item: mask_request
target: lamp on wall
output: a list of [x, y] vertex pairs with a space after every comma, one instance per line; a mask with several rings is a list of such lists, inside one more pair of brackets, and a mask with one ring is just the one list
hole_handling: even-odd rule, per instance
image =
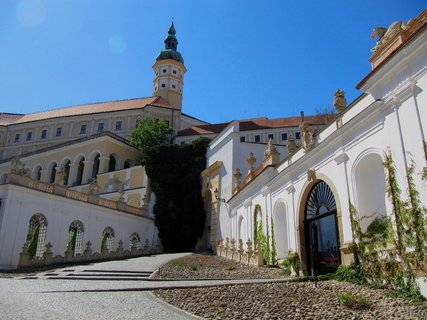
[[220, 198], [219, 196], [219, 192], [217, 188], [214, 190], [215, 198], [215, 199], [221, 202], [225, 203], [227, 201], [223, 198]]

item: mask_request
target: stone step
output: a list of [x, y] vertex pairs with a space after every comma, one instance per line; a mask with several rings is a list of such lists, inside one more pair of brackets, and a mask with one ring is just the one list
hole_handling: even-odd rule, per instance
[[88, 281], [93, 280], [124, 281], [136, 281], [147, 280], [151, 276], [152, 272], [148, 271], [140, 271], [118, 270], [101, 270], [91, 269], [83, 270], [65, 269], [63, 270], [45, 273], [34, 274], [23, 277], [23, 279], [38, 279], [61, 280], [84, 280]]

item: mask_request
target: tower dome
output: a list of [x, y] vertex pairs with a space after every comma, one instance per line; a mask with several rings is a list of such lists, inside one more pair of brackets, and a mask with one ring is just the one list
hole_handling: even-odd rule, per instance
[[176, 31], [173, 22], [172, 23], [168, 31], [168, 35], [164, 42], [165, 44], [165, 50], [161, 51], [157, 58], [156, 57], [156, 61], [162, 60], [171, 59], [184, 63], [184, 61], [181, 55], [177, 50], [178, 41], [175, 35], [176, 35]]

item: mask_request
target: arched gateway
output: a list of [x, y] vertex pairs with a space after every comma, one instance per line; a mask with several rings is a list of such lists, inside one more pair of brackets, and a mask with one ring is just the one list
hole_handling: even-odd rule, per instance
[[323, 274], [335, 271], [340, 263], [339, 238], [338, 234], [337, 211], [335, 199], [331, 189], [324, 180], [319, 180], [312, 188], [308, 196], [305, 208], [304, 224], [307, 260], [307, 272], [311, 275]]

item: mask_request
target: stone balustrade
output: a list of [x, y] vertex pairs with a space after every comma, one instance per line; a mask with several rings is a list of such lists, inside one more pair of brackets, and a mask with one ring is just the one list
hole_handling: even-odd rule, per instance
[[246, 242], [246, 250], [244, 250], [244, 245], [242, 239], [239, 239], [236, 246], [236, 240], [234, 239], [229, 240], [227, 237], [224, 245], [224, 239], [221, 238], [218, 242], [217, 251], [217, 255], [234, 261], [256, 266], [260, 266], [263, 265], [263, 260], [261, 246], [258, 242], [255, 251], [252, 247], [253, 243], [250, 239]]
[[131, 214], [149, 218], [147, 211], [145, 207], [134, 207], [122, 202], [105, 199], [93, 194], [88, 194], [68, 189], [67, 187], [56, 184], [50, 184], [34, 180], [28, 177], [15, 174], [9, 173], [7, 177], [7, 183], [9, 183], [52, 194], [76, 200], [77, 201], [89, 203], [100, 206], [122, 211]]
[[89, 240], [86, 244], [86, 247], [83, 254], [74, 254], [73, 251], [67, 248], [63, 256], [59, 255], [53, 256], [52, 245], [50, 242], [45, 245], [46, 249], [42, 257], [35, 256], [31, 257], [28, 251], [28, 243], [25, 243], [20, 254], [19, 260], [18, 269], [22, 269], [34, 267], [39, 267], [52, 265], [77, 263], [93, 261], [108, 260], [120, 258], [127, 258], [153, 254], [163, 253], [161, 245], [150, 246], [148, 239], [147, 239], [143, 248], [137, 248], [136, 243], [128, 250], [123, 249], [123, 241], [119, 240], [117, 249], [115, 251], [111, 251], [104, 247], [99, 254], [99, 252], [93, 252], [92, 247], [91, 249], [92, 244]]

